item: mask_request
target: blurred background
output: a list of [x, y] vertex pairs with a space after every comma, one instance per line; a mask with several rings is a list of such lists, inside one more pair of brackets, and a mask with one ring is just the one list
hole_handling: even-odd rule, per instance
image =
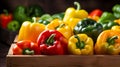
[[47, 13], [53, 14], [54, 13], [61, 12], [65, 11], [68, 7], [74, 7], [73, 3], [74, 1], [78, 1], [81, 5], [81, 8], [87, 10], [89, 12], [94, 9], [97, 8], [98, 8], [104, 11], [111, 11], [112, 6], [118, 3], [120, 3], [120, 0], [0, 0], [0, 14], [2, 11], [2, 9], [7, 9], [11, 12], [14, 10], [17, 5], [21, 5], [28, 6], [32, 4], [37, 4], [41, 6], [46, 12]]

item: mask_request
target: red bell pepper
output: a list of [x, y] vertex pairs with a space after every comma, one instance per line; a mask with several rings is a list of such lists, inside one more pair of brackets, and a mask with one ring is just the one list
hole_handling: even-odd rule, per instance
[[46, 30], [42, 32], [39, 36], [37, 40], [38, 45], [40, 46], [40, 50], [41, 54], [48, 55], [62, 55], [67, 54], [68, 50], [67, 52], [67, 47], [68, 43], [67, 45], [67, 39], [59, 32], [55, 30]]
[[9, 14], [7, 10], [4, 10], [4, 14], [3, 12], [0, 16], [0, 21], [2, 28], [6, 29], [7, 27], [7, 25], [11, 20], [12, 22], [13, 16], [10, 12]]
[[92, 16], [96, 16], [100, 17], [102, 15], [103, 11], [99, 9], [96, 9], [94, 10], [89, 13], [89, 16], [94, 17]]
[[40, 54], [40, 50], [37, 44], [38, 43], [34, 43], [29, 40], [24, 40], [22, 41], [18, 41], [15, 45], [12, 50], [13, 50], [13, 55], [35, 55], [33, 54], [37, 55]]

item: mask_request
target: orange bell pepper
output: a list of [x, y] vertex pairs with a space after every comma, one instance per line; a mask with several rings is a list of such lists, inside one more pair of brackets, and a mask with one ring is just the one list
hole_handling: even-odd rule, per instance
[[97, 41], [95, 45], [95, 53], [98, 54], [107, 54], [118, 55], [120, 52], [120, 33], [118, 31], [112, 30], [106, 30], [104, 31], [98, 36]]

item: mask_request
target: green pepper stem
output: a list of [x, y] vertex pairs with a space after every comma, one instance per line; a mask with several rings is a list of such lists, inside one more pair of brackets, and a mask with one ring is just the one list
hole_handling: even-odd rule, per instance
[[74, 2], [74, 5], [78, 6], [77, 7], [76, 11], [77, 10], [80, 10], [81, 8], [80, 3], [78, 2]]
[[82, 41], [80, 41], [80, 37], [76, 35], [73, 37], [77, 38], [78, 42], [76, 44], [77, 47], [81, 49], [83, 49], [85, 47], [85, 43]]
[[60, 25], [59, 28], [61, 28], [66, 25], [64, 23]]
[[53, 44], [54, 40], [55, 34], [53, 34], [47, 39], [46, 44], [48, 45]]
[[8, 12], [5, 8], [3, 11], [5, 14], [6, 15], [8, 15]]
[[33, 23], [36, 23], [36, 17], [31, 18], [33, 19]]
[[118, 38], [117, 36], [113, 36], [109, 38], [108, 37], [107, 41], [109, 44], [110, 45], [116, 44], [115, 43], [115, 39], [119, 39]]
[[33, 55], [34, 53], [34, 51], [29, 49], [24, 49], [23, 52], [24, 55]]

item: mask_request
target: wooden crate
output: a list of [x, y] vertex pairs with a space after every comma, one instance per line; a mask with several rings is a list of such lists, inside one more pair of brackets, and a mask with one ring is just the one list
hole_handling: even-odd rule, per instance
[[51, 56], [43, 55], [13, 55], [12, 50], [12, 46], [13, 48], [14, 44], [12, 44], [8, 53], [7, 58], [7, 67], [120, 67], [120, 56], [118, 55], [113, 55], [115, 56], [111, 55], [55, 55]]

